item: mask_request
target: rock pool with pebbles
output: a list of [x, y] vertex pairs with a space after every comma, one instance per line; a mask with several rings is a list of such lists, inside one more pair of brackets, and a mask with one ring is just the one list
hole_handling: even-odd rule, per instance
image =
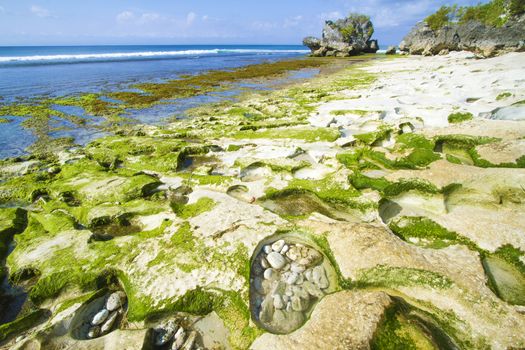
[[202, 348], [198, 343], [198, 334], [195, 330], [191, 330], [175, 320], [169, 320], [153, 328], [153, 349], [180, 350], [197, 350]]
[[125, 312], [127, 304], [127, 298], [125, 293], [121, 291], [117, 291], [107, 295], [97, 298], [80, 308], [72, 322], [71, 333], [72, 337], [76, 339], [92, 339], [104, 336], [116, 328]]
[[250, 291], [250, 301], [253, 318], [261, 327], [272, 333], [285, 334], [292, 332], [302, 326], [319, 300], [336, 289], [335, 273], [328, 259], [318, 250], [298, 237], [292, 235], [262, 242], [256, 250], [251, 266]]

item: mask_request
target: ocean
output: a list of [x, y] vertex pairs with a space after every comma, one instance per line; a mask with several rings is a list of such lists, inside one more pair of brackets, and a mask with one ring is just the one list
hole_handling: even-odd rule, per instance
[[[106, 92], [126, 89], [133, 84], [143, 82], [157, 82], [176, 78], [182, 75], [194, 74], [214, 69], [229, 69], [252, 64], [303, 56], [310, 52], [306, 47], [294, 45], [170, 45], [142, 46], [62, 46], [0, 47], [0, 102], [5, 104], [22, 101], [52, 97], [74, 96], [76, 94]], [[18, 156], [26, 154], [26, 148], [34, 142], [36, 136], [20, 125], [24, 117], [4, 116], [10, 123], [0, 123], [0, 158]], [[202, 103], [212, 102], [235, 95], [235, 91], [226, 91], [221, 94], [190, 99], [169, 105], [163, 105], [149, 110], [131, 111], [140, 123], [164, 123], [167, 118]], [[74, 137], [77, 143], [84, 144], [97, 137], [104, 136], [99, 130], [86, 128], [81, 130], [65, 125], [50, 135], [54, 137]], [[298, 78], [306, 76], [299, 74]]]

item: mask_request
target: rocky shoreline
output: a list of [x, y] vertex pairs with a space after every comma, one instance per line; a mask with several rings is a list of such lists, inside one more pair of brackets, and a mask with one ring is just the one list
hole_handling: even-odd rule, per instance
[[[390, 343], [402, 348], [504, 349], [525, 347], [525, 241], [524, 237], [525, 97], [525, 53], [513, 53], [480, 61], [468, 52], [433, 57], [395, 56], [372, 59], [350, 58], [346, 67], [273, 91], [253, 92], [238, 101], [203, 106], [191, 111], [191, 117], [162, 127], [138, 126], [114, 136], [99, 139], [84, 148], [70, 148], [49, 159], [11, 159], [0, 163], [0, 241], [11, 283], [26, 283], [30, 302], [15, 321], [0, 326], [0, 347], [13, 349], [84, 348], [170, 349], [190, 348], [260, 349], [381, 348]], [[85, 338], [73, 331], [75, 323], [88, 326]]]

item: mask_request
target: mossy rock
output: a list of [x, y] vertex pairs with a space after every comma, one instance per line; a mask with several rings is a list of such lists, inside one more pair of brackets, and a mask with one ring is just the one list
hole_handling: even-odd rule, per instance
[[9, 243], [10, 243], [14, 235], [23, 232], [27, 224], [27, 211], [23, 209], [19, 208], [2, 208], [0, 211], [0, 258], [4, 256], [7, 252]]
[[50, 316], [49, 310], [39, 309], [24, 316], [19, 318], [14, 321], [0, 326], [0, 341], [3, 341], [13, 336], [18, 335], [27, 330], [35, 326]]

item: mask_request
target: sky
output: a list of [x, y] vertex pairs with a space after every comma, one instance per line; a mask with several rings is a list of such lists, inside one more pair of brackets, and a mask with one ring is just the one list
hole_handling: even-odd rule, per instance
[[[352, 11], [370, 15], [376, 30], [374, 35], [381, 45], [398, 44], [414, 24], [423, 19], [444, 4], [452, 4], [445, 0], [259, 0], [196, 0], [190, 1], [170, 0], [0, 0], [0, 45], [54, 45], [135, 44], [299, 44], [306, 35], [320, 36], [324, 20], [341, 18]], [[458, 5], [470, 5], [480, 2], [477, 0], [456, 0]]]

